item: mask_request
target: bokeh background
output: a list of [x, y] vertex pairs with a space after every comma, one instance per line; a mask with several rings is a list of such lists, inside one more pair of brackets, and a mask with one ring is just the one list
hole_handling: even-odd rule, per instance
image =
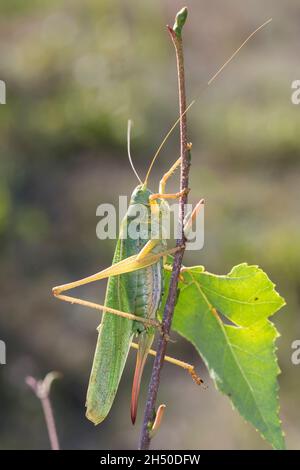
[[[144, 176], [150, 159], [163, 136], [178, 115], [177, 92], [174, 52], [165, 27], [183, 3], [176, 0], [26, 0], [2, 0], [0, 4], [0, 78], [7, 83], [7, 105], [0, 105], [0, 283], [1, 295], [0, 338], [7, 343], [7, 365], [0, 367], [0, 449], [44, 449], [49, 447], [40, 404], [23, 381], [27, 374], [42, 377], [50, 370], [59, 370], [64, 377], [53, 386], [52, 398], [61, 446], [65, 449], [97, 449], [136, 448], [142, 419], [142, 412], [152, 362], [149, 358], [144, 376], [138, 421], [134, 428], [130, 424], [129, 403], [135, 353], [131, 352], [113, 409], [103, 425], [95, 427], [85, 419], [84, 402], [99, 321], [98, 312], [62, 303], [51, 297], [51, 287], [93, 273], [110, 264], [115, 243], [96, 239], [96, 207], [102, 202], [117, 203], [119, 194], [129, 194], [136, 183], [126, 157], [126, 127], [129, 116], [135, 121], [132, 144], [136, 168]], [[288, 303], [273, 319], [281, 334], [277, 343], [281, 374], [279, 378], [281, 415], [289, 449], [300, 449], [300, 368], [291, 364], [291, 342], [300, 337], [300, 236], [299, 195], [300, 108], [291, 103], [291, 82], [299, 78], [300, 9], [298, 0], [274, 0], [243, 2], [236, 0], [186, 0], [190, 15], [184, 32], [188, 99], [200, 98], [189, 113], [190, 139], [194, 142], [190, 201], [206, 198], [205, 245], [203, 251], [186, 255], [186, 262], [204, 264], [210, 272], [223, 274], [242, 261], [259, 264], [269, 274]], [[161, 430], [153, 443], [154, 448], [184, 449], [268, 449], [260, 436], [233, 411], [227, 398], [217, 393], [199, 358], [191, 346], [174, 335], [168, 352], [196, 364], [209, 386], [206, 390], [197, 388], [182, 371], [166, 364], [163, 372], [158, 401], [167, 403], [167, 410]], [[274, 21], [247, 45], [221, 76], [206, 90], [206, 82], [252, 30], [271, 16]], [[157, 188], [159, 177], [178, 156], [178, 133], [174, 133], [157, 162], [151, 178], [152, 189]], [[103, 281], [78, 291], [79, 296], [102, 302], [106, 286]], [[169, 186], [170, 190], [179, 187], [176, 176]]]

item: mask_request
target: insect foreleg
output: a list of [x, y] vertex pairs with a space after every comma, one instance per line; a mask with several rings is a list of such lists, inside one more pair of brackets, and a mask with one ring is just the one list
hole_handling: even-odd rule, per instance
[[185, 195], [189, 192], [189, 189], [185, 189], [181, 191], [176, 193], [157, 193], [153, 194], [149, 197], [150, 203], [155, 203], [156, 199], [178, 199]]
[[[175, 171], [181, 164], [181, 162], [182, 160], [180, 156], [176, 161], [171, 167], [163, 176], [160, 181], [159, 188], [159, 192], [160, 194], [164, 194], [165, 192], [165, 187], [168, 179], [172, 176]], [[187, 145], [187, 150], [190, 152], [193, 144], [189, 143]]]
[[175, 171], [181, 164], [181, 157], [178, 158], [178, 159], [172, 166], [163, 176], [160, 181], [159, 188], [159, 193], [161, 194], [165, 193], [165, 187], [168, 179], [172, 176]]

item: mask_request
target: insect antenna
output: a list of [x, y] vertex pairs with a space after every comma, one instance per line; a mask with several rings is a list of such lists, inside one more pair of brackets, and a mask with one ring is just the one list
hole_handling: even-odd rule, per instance
[[244, 41], [235, 51], [229, 58], [218, 70], [210, 79], [207, 83], [207, 85], [210, 85], [217, 77], [223, 70], [234, 58], [253, 36], [267, 25], [272, 21], [272, 18], [270, 18], [252, 32]]
[[182, 118], [187, 112], [195, 102], [195, 100], [193, 100], [187, 107], [185, 110], [179, 117], [165, 136], [158, 148], [151, 162], [145, 178], [144, 185], [146, 187], [147, 183], [150, 173], [155, 162], [160, 152], [167, 140], [174, 130]]
[[[208, 81], [205, 87], [202, 92], [206, 90], [208, 86], [210, 86], [213, 81], [219, 76], [226, 67], [235, 57], [240, 51], [252, 38], [257, 33], [271, 22], [273, 18], [270, 18], [253, 31], [234, 52], [226, 61]], [[183, 113], [179, 117], [168, 132], [159, 146], [151, 162], [144, 181], [143, 185], [146, 186], [150, 173], [155, 162], [160, 152], [167, 140], [182, 118], [195, 102], [197, 100], [193, 100], [187, 107]]]
[[131, 155], [130, 143], [131, 137], [131, 133], [132, 121], [130, 120], [128, 120], [127, 133], [127, 148], [128, 158], [132, 169], [135, 175], [141, 184], [143, 184], [134, 166]]

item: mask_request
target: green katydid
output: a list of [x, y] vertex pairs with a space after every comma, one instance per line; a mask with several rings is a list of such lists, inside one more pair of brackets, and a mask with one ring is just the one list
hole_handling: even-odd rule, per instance
[[[53, 288], [53, 294], [61, 300], [97, 309], [103, 312], [102, 322], [98, 329], [99, 334], [87, 394], [87, 417], [95, 424], [101, 423], [109, 413], [115, 397], [129, 351], [131, 346], [138, 347], [132, 340], [136, 334], [139, 339], [137, 358], [132, 390], [131, 417], [133, 424], [136, 418], [138, 398], [141, 378], [147, 355], [156, 353], [151, 348], [156, 329], [160, 327], [156, 317], [163, 292], [163, 261], [166, 255], [173, 253], [179, 248], [167, 249], [165, 240], [162, 236], [150, 239], [149, 221], [154, 213], [154, 220], [157, 225], [154, 229], [155, 234], [161, 234], [159, 213], [169, 210], [165, 199], [180, 198], [183, 193], [165, 194], [165, 185], [168, 179], [181, 164], [180, 157], [161, 180], [158, 193], [152, 193], [147, 186], [150, 171], [162, 147], [182, 116], [180, 116], [166, 136], [157, 151], [150, 165], [144, 182], [141, 181], [133, 166], [130, 154], [129, 137], [128, 141], [128, 156], [133, 169], [140, 182], [133, 192], [128, 210], [120, 230], [120, 237], [117, 243], [112, 266], [98, 273], [80, 280]], [[108, 277], [105, 305], [101, 305], [73, 297], [62, 295], [64, 291]], [[128, 234], [128, 223], [135, 205], [144, 206], [146, 216], [141, 225], [140, 233], [148, 234], [147, 238], [132, 239]], [[254, 30], [208, 82], [209, 86], [243, 47], [257, 32], [269, 23], [270, 19]], [[196, 383], [202, 382], [195, 372], [193, 366], [166, 356], [165, 360], [178, 365], [189, 371]], [[203, 205], [203, 199], [197, 204], [185, 227], [189, 229], [193, 220]], [[163, 405], [159, 414], [159, 422], [163, 413]], [[194, 102], [192, 102], [184, 112], [185, 114]]]
[[[136, 418], [138, 399], [142, 372], [155, 335], [155, 331], [159, 324], [155, 318], [160, 304], [163, 292], [163, 259], [168, 253], [173, 253], [176, 249], [167, 249], [166, 241], [161, 233], [160, 220], [161, 213], [170, 210], [165, 199], [173, 199], [181, 197], [182, 193], [168, 194], [164, 193], [166, 181], [180, 165], [180, 157], [161, 180], [158, 193], [153, 194], [147, 187], [148, 178], [153, 164], [160, 150], [161, 145], [151, 163], [144, 182], [141, 181], [133, 167], [135, 173], [141, 182], [133, 191], [127, 213], [121, 225], [120, 234], [116, 247], [112, 266], [101, 272], [78, 281], [59, 286], [53, 289], [54, 295], [63, 300], [90, 306], [104, 310], [88, 388], [86, 405], [87, 409], [87, 416], [93, 423], [98, 424], [103, 421], [109, 412], [115, 397], [128, 354], [134, 335], [138, 336], [139, 343], [132, 390], [131, 417], [133, 424]], [[108, 282], [104, 306], [94, 304], [71, 297], [61, 295], [62, 292], [107, 277]], [[144, 208], [144, 215], [139, 221], [139, 232], [142, 236], [132, 239], [128, 231], [132, 217], [136, 217], [135, 208]], [[175, 359], [169, 361], [187, 368], [197, 383], [193, 367]], [[132, 161], [130, 155], [130, 125], [128, 131], [128, 153], [131, 165]], [[201, 203], [190, 217], [194, 218], [201, 207]], [[151, 239], [151, 233], [157, 235]], [[202, 380], [198, 378], [198, 383]]]

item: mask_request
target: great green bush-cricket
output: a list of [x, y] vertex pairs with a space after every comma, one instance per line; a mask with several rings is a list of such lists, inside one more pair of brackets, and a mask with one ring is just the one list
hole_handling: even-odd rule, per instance
[[[180, 198], [183, 193], [165, 194], [165, 187], [167, 180], [181, 164], [181, 158], [179, 158], [161, 180], [158, 193], [152, 193], [147, 186], [151, 169], [163, 145], [180, 120], [182, 114], [161, 143], [149, 167], [145, 180], [141, 181], [133, 166], [130, 154], [129, 137], [128, 141], [128, 154], [131, 165], [140, 183], [133, 191], [127, 213], [121, 225], [120, 234], [116, 246], [112, 265], [106, 269], [83, 279], [53, 288], [53, 294], [61, 300], [97, 309], [103, 312], [102, 321], [98, 329], [99, 334], [88, 389], [86, 402], [87, 416], [95, 425], [101, 423], [109, 412], [115, 397], [123, 371], [130, 347], [137, 345], [132, 342], [134, 335], [138, 336], [139, 343], [132, 390], [131, 411], [131, 420], [135, 423], [141, 376], [148, 353], [155, 354], [151, 347], [156, 330], [161, 327], [156, 317], [163, 293], [163, 274], [165, 257], [180, 248], [167, 249], [166, 240], [163, 236], [160, 225], [160, 213], [169, 210], [166, 200]], [[64, 291], [108, 277], [108, 282], [104, 306], [62, 294]], [[148, 234], [146, 238], [133, 239], [121, 236], [128, 231], [128, 224], [135, 205], [144, 206], [146, 217], [141, 223], [144, 227], [139, 231]], [[242, 44], [218, 70], [206, 84], [210, 85], [250, 39], [272, 20], [269, 19], [250, 34]], [[193, 366], [166, 356], [165, 359], [188, 370], [197, 384], [202, 382], [195, 372]], [[203, 205], [203, 199], [196, 206], [185, 226], [185, 231], [189, 230], [191, 223], [197, 216]], [[160, 236], [152, 239], [148, 220], [152, 220], [152, 231]], [[187, 108], [183, 114], [187, 112], [194, 100]], [[161, 406], [160, 421], [163, 411]]]
[[[162, 144], [153, 158], [145, 179], [133, 190], [127, 213], [122, 222], [113, 259], [112, 266], [92, 276], [53, 288], [53, 294], [62, 300], [104, 310], [102, 321], [98, 329], [99, 333], [88, 389], [86, 402], [87, 416], [95, 425], [101, 423], [109, 412], [115, 397], [133, 338], [138, 335], [138, 351], [132, 389], [131, 410], [131, 421], [135, 423], [142, 372], [155, 335], [155, 331], [159, 326], [156, 316], [160, 305], [163, 293], [163, 283], [164, 260], [167, 254], [174, 253], [178, 248], [167, 249], [167, 242], [161, 228], [161, 215], [170, 210], [166, 199], [180, 198], [183, 193], [165, 194], [165, 186], [168, 179], [180, 165], [181, 159], [179, 158], [161, 180], [158, 193], [152, 193], [148, 187], [148, 178], [154, 162], [161, 148]], [[60, 294], [65, 291], [103, 278], [108, 278], [105, 301], [103, 306]], [[144, 216], [139, 221], [139, 232], [143, 236], [133, 239], [127, 231], [131, 221], [136, 215], [136, 206], [142, 207]], [[196, 378], [193, 367], [171, 358], [171, 362], [182, 365]], [[128, 152], [131, 165], [130, 148], [130, 126], [128, 127]], [[191, 217], [195, 217], [202, 205], [202, 201], [196, 207]], [[175, 125], [164, 139], [163, 144]]]

